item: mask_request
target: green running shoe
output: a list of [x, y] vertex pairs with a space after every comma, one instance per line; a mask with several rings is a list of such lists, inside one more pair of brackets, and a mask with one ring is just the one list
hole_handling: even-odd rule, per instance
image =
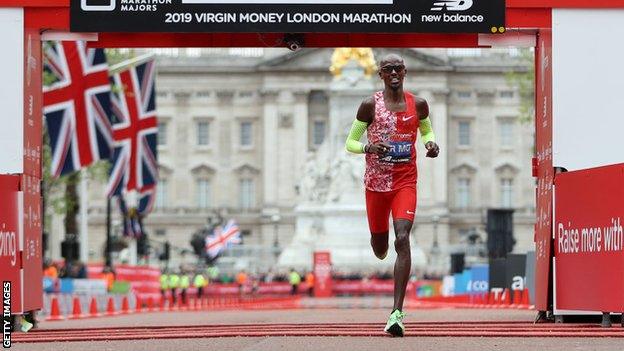
[[395, 337], [403, 337], [405, 328], [402, 322], [403, 318], [405, 317], [405, 313], [401, 312], [401, 311], [397, 309], [392, 312], [384, 329], [385, 332], [390, 334]]
[[25, 333], [29, 331], [33, 328], [33, 324], [29, 322], [24, 319], [22, 319], [21, 322], [21, 331]]

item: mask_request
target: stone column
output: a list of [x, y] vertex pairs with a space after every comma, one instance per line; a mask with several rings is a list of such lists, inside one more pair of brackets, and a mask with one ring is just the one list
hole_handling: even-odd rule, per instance
[[[190, 123], [189, 112], [190, 114], [190, 101], [192, 92], [188, 90], [181, 90], [174, 93], [176, 101], [175, 108], [175, 113], [169, 123], [171, 130], [170, 136], [173, 138], [167, 145], [171, 154], [176, 156], [172, 158], [172, 167], [175, 169], [186, 170], [190, 151], [190, 144], [193, 140], [193, 127]], [[190, 175], [186, 172], [178, 173], [168, 179], [170, 188], [168, 191], [170, 207], [188, 206], [188, 200], [191, 196], [188, 184]]]
[[447, 179], [448, 175], [448, 152], [449, 148], [448, 129], [448, 102], [447, 102], [449, 91], [447, 90], [433, 92], [428, 99], [430, 107], [430, 114], [434, 131], [436, 135], [436, 142], [440, 145], [441, 151], [440, 155], [434, 160], [432, 169], [433, 173], [431, 175], [433, 181], [432, 190], [432, 197], [433, 201], [432, 205], [436, 207], [448, 207], [448, 201]]
[[218, 199], [216, 205], [221, 206], [236, 207], [238, 204], [238, 187], [237, 180], [232, 177], [232, 166], [231, 162], [233, 149], [233, 143], [237, 143], [236, 139], [232, 140], [233, 135], [232, 126], [235, 120], [233, 114], [233, 107], [232, 103], [234, 94], [232, 90], [216, 91], [219, 108], [219, 114], [215, 116], [214, 125], [216, 126], [219, 136], [215, 151], [216, 160], [221, 168], [230, 172], [225, 172], [222, 176], [217, 176], [215, 180], [216, 186], [214, 189], [230, 189], [236, 192], [234, 195], [228, 192], [214, 191], [215, 194], [219, 194], [220, 198]]
[[274, 90], [262, 91], [262, 96], [264, 100], [262, 121], [263, 131], [263, 176], [264, 202], [263, 206], [268, 205], [274, 206], [277, 204], [278, 186], [278, 179], [277, 175], [278, 169], [275, 160], [278, 150], [277, 137], [278, 139], [278, 112], [276, 100], [279, 92]]
[[298, 91], [294, 93], [295, 98], [294, 117], [294, 123], [295, 145], [293, 145], [296, 151], [296, 156], [294, 160], [294, 176], [296, 183], [301, 178], [304, 165], [307, 158], [306, 155], [308, 150], [309, 140], [309, 133], [308, 128], [309, 124], [308, 103], [308, 91]]

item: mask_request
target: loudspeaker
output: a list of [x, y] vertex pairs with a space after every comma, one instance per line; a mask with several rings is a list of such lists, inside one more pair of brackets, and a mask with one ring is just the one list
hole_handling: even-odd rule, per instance
[[64, 259], [68, 262], [72, 262], [78, 259], [79, 259], [79, 244], [77, 241], [73, 240], [64, 240], [61, 244], [61, 254]]
[[460, 273], [462, 273], [464, 269], [465, 263], [465, 254], [463, 253], [453, 253], [455, 254], [451, 254], [451, 274]]
[[513, 236], [513, 210], [509, 209], [488, 209], [487, 214], [487, 222], [486, 229], [488, 236], [487, 242], [489, 258], [504, 258], [508, 253], [512, 251], [515, 244], [515, 240]]

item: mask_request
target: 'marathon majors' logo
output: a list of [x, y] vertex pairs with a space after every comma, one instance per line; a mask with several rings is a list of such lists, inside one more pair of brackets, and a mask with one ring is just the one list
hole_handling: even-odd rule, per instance
[[435, 0], [433, 6], [430, 11], [440, 11], [444, 9], [451, 11], [463, 11], [467, 10], [471, 8], [473, 4], [473, 0]]
[[84, 11], [113, 11], [116, 6], [116, 0], [81, 0], [81, 9]]
[[182, 4], [282, 4], [286, 5], [295, 4], [307, 4], [311, 5], [322, 4], [332, 4], [336, 5], [349, 4], [358, 4], [362, 5], [367, 4], [393, 4], [393, 0], [182, 0]]

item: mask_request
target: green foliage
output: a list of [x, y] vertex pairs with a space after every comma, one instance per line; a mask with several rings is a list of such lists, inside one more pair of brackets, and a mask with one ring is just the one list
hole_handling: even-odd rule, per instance
[[133, 49], [105, 49], [107, 60], [109, 66], [113, 66], [117, 64], [130, 59], [135, 56]]
[[507, 84], [519, 92], [521, 100], [519, 110], [519, 119], [521, 123], [529, 123], [533, 122], [535, 113], [535, 76], [534, 51], [524, 47], [520, 52], [520, 64], [525, 66], [528, 68], [522, 71], [516, 70], [507, 73], [506, 76]]

